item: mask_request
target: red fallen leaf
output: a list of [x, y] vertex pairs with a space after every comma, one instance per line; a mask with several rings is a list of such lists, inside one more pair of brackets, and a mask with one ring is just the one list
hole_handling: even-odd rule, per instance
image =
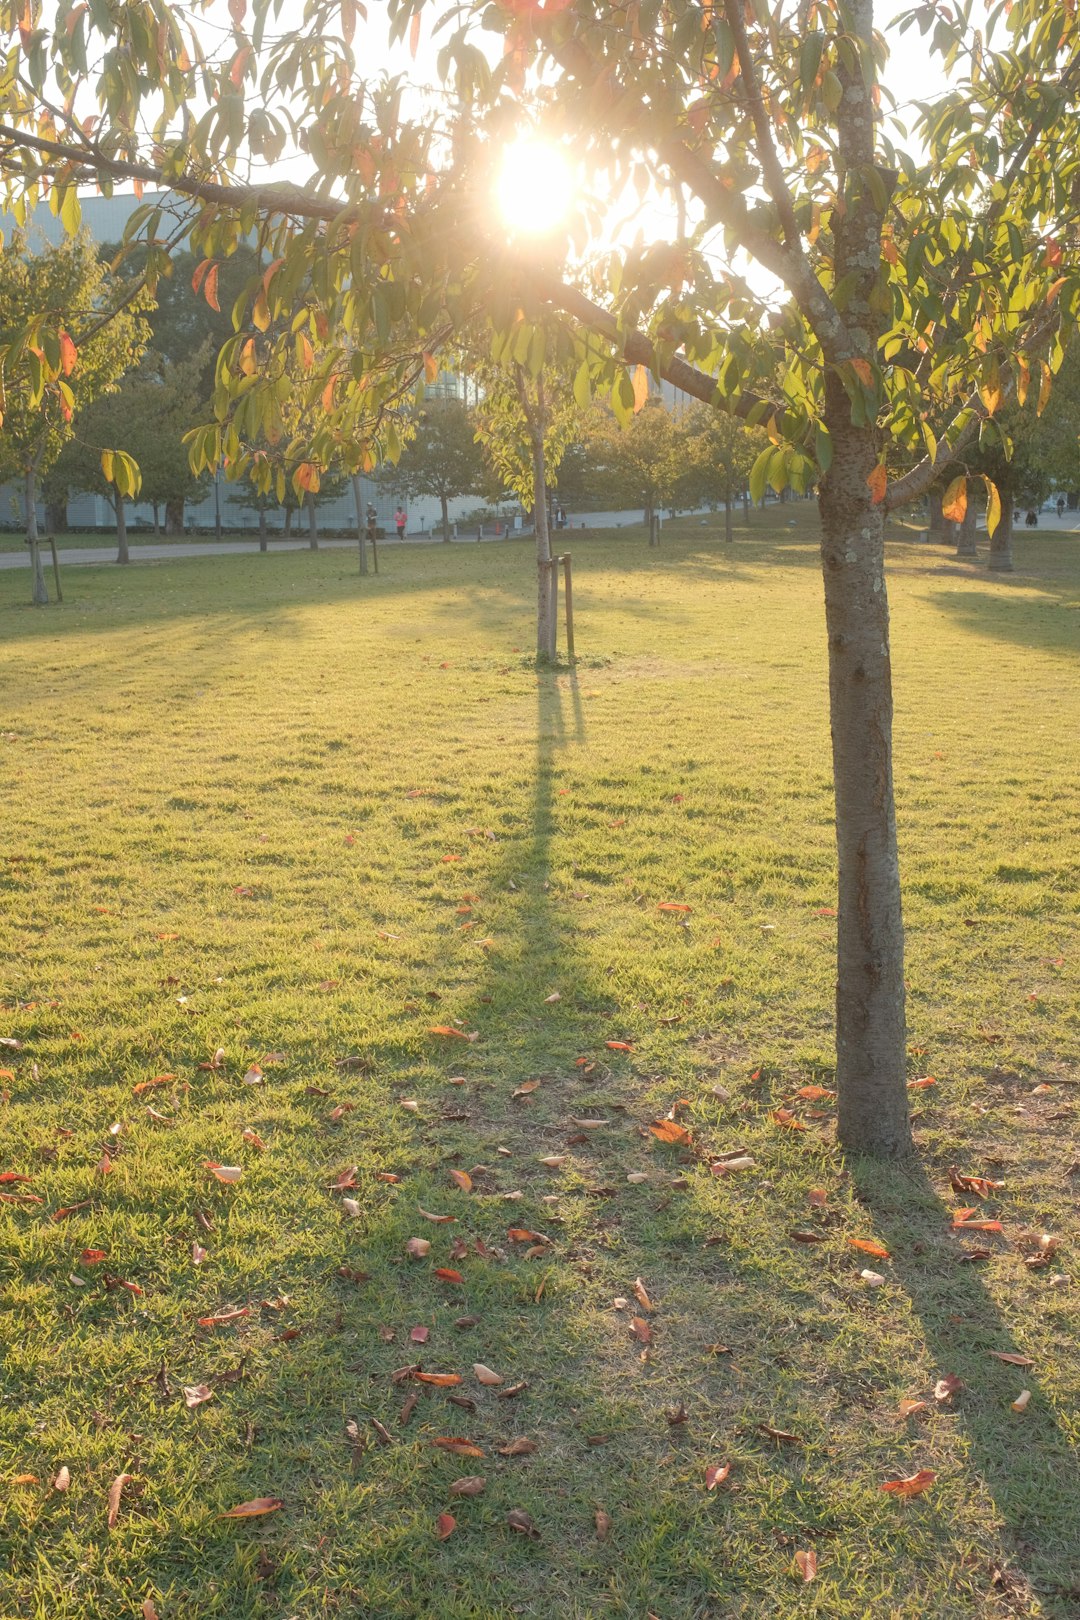
[[795, 1551], [795, 1561], [804, 1582], [809, 1583], [814, 1580], [817, 1572], [817, 1556], [813, 1549]]
[[506, 1515], [506, 1523], [512, 1529], [527, 1536], [531, 1540], [538, 1541], [542, 1538], [531, 1517], [525, 1510], [513, 1509]]
[[183, 1386], [182, 1391], [186, 1406], [190, 1409], [195, 1409], [213, 1398], [214, 1392], [205, 1384], [190, 1386]]
[[808, 1194], [809, 1202], [812, 1207], [821, 1208], [825, 1208], [827, 1204], [827, 1192], [823, 1189], [811, 1189]]
[[27, 1193], [10, 1193], [0, 1192], [0, 1202], [18, 1205], [42, 1205], [45, 1201], [40, 1197]]
[[514, 1098], [528, 1095], [535, 1091], [541, 1084], [540, 1080], [532, 1080], [523, 1083], [513, 1091], [512, 1096]]
[[462, 1283], [464, 1280], [462, 1273], [452, 1268], [446, 1267], [439, 1267], [434, 1270], [434, 1276], [443, 1281], [454, 1283]]
[[926, 1076], [913, 1079], [907, 1082], [908, 1089], [925, 1089], [937, 1084], [935, 1077], [930, 1076]]
[[103, 1261], [107, 1258], [107, 1254], [105, 1250], [94, 1248], [85, 1248], [81, 1251], [80, 1258], [80, 1262], [87, 1265], [97, 1264]]
[[632, 1044], [620, 1041], [614, 1041], [610, 1040], [605, 1043], [606, 1048], [610, 1050], [631, 1053], [634, 1049]]
[[409, 1339], [413, 1342], [422, 1344], [427, 1342], [429, 1335], [429, 1328], [423, 1325], [416, 1325], [410, 1331]]
[[1006, 1363], [1021, 1367], [1030, 1367], [1035, 1364], [1033, 1359], [1022, 1354], [994, 1351], [990, 1351], [989, 1354], [994, 1358]]
[[334, 1182], [330, 1184], [330, 1190], [345, 1191], [354, 1188], [357, 1184], [358, 1166], [352, 1166], [339, 1172], [338, 1176]]
[[526, 1228], [516, 1227], [509, 1227], [507, 1233], [508, 1239], [513, 1242], [522, 1242], [533, 1243], [538, 1242], [545, 1245], [551, 1245], [551, 1240], [541, 1233]]
[[633, 1317], [630, 1326], [631, 1333], [643, 1344], [648, 1345], [652, 1343], [652, 1334], [650, 1324], [641, 1317]]
[[940, 1402], [948, 1400], [955, 1394], [964, 1388], [963, 1381], [956, 1376], [949, 1374], [937, 1380], [934, 1390], [934, 1399]]
[[425, 1373], [419, 1371], [413, 1374], [417, 1381], [436, 1387], [453, 1387], [461, 1384], [463, 1380], [460, 1374], [447, 1374]]
[[398, 1174], [384, 1172], [376, 1175], [375, 1179], [380, 1182], [390, 1184], [398, 1184], [401, 1178]]
[[62, 1207], [54, 1212], [50, 1218], [54, 1222], [61, 1220], [82, 1209], [90, 1207], [91, 1200], [85, 1200], [71, 1206]]
[[427, 1211], [418, 1205], [417, 1208], [418, 1212], [422, 1217], [435, 1224], [447, 1224], [456, 1222], [457, 1217], [453, 1215], [447, 1215], [435, 1214]]
[[988, 1260], [992, 1258], [992, 1251], [985, 1248], [977, 1248], [975, 1249], [966, 1251], [957, 1257], [957, 1263], [970, 1263]]
[[674, 1145], [687, 1145], [693, 1140], [690, 1131], [684, 1126], [673, 1120], [667, 1119], [661, 1119], [652, 1122], [649, 1127], [650, 1132], [662, 1142]]
[[140, 1286], [134, 1283], [118, 1278], [106, 1276], [106, 1287], [118, 1287], [127, 1291], [136, 1296], [142, 1296], [144, 1291]]
[[789, 1237], [794, 1241], [805, 1244], [814, 1244], [827, 1241], [827, 1234], [821, 1231], [796, 1229], [789, 1232]]
[[273, 1497], [261, 1497], [244, 1502], [218, 1515], [217, 1519], [245, 1519], [272, 1513], [281, 1509], [284, 1505], [281, 1499]]
[[921, 1469], [915, 1474], [898, 1480], [883, 1482], [879, 1487], [881, 1491], [898, 1495], [904, 1498], [910, 1498], [921, 1494], [933, 1484], [937, 1477], [935, 1471], [928, 1469]]
[[110, 1530], [115, 1527], [118, 1520], [121, 1496], [124, 1486], [130, 1481], [132, 1476], [127, 1473], [122, 1473], [114, 1478], [110, 1487], [108, 1501], [107, 1525]]
[[523, 1380], [518, 1383], [496, 1391], [496, 1398], [501, 1399], [511, 1399], [516, 1397], [529, 1388], [528, 1380]]
[[428, 1028], [428, 1034], [436, 1036], [461, 1039], [468, 1041], [473, 1040], [475, 1036], [470, 1035], [461, 1030], [449, 1025], [439, 1025]]
[[160, 1620], [159, 1614], [152, 1600], [148, 1595], [143, 1601], [141, 1608], [141, 1613], [144, 1620]]
[[31, 1182], [33, 1178], [30, 1176], [10, 1171], [0, 1172], [0, 1184], [26, 1183]]
[[796, 1094], [801, 1098], [808, 1101], [819, 1101], [823, 1099], [836, 1097], [835, 1091], [818, 1085], [813, 1084], [799, 1088]]
[[876, 1241], [858, 1238], [848, 1237], [848, 1245], [880, 1259], [891, 1259], [890, 1252]]
[[448, 1173], [453, 1182], [463, 1191], [468, 1192], [472, 1190], [473, 1183], [471, 1178], [466, 1172], [452, 1169]]
[[198, 1325], [204, 1327], [214, 1327], [234, 1322], [250, 1315], [250, 1307], [245, 1307], [217, 1313], [217, 1314], [197, 1319]]
[[1002, 1189], [1005, 1184], [1003, 1180], [993, 1180], [983, 1177], [963, 1174], [954, 1166], [950, 1166], [948, 1172], [951, 1186], [957, 1192], [972, 1193], [984, 1200], [992, 1191]]
[[133, 1087], [133, 1095], [141, 1095], [153, 1088], [174, 1082], [178, 1077], [174, 1074], [163, 1074], [139, 1083]]
[[457, 1455], [473, 1457], [485, 1457], [485, 1451], [467, 1438], [447, 1436], [434, 1438], [431, 1443], [438, 1448]]
[[794, 1116], [791, 1111], [784, 1108], [779, 1108], [771, 1112], [770, 1117], [775, 1124], [790, 1130], [804, 1131], [809, 1128]]
[[710, 1465], [705, 1472], [705, 1482], [707, 1490], [713, 1490], [716, 1486], [725, 1482], [731, 1473], [731, 1463], [726, 1463], [721, 1465]]
[[203, 1167], [224, 1184], [235, 1184], [241, 1179], [243, 1172], [242, 1167], [221, 1165], [214, 1161], [205, 1161]]
[[657, 906], [658, 911], [670, 913], [688, 913], [692, 912], [692, 906], [684, 903], [670, 902], [660, 902]]
[[825, 907], [815, 909], [814, 915], [823, 918], [833, 918], [837, 916], [836, 908]]
[[958, 1209], [955, 1213], [952, 1223], [953, 1230], [962, 1230], [992, 1232], [1003, 1232], [1002, 1223], [998, 1220], [970, 1219], [978, 1213], [976, 1207]]
[[652, 1312], [655, 1307], [649, 1296], [641, 1278], [640, 1277], [635, 1280], [633, 1291], [635, 1297], [644, 1310]]
[[452, 1482], [448, 1488], [449, 1494], [470, 1497], [477, 1496], [483, 1493], [486, 1485], [486, 1478], [482, 1476], [464, 1476]]
[[453, 1515], [445, 1512], [439, 1514], [436, 1521], [436, 1538], [441, 1541], [446, 1540], [452, 1533], [456, 1527], [456, 1520]]

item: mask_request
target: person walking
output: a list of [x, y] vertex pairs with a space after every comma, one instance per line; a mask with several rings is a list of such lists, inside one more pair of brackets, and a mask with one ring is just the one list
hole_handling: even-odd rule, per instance
[[407, 512], [400, 503], [394, 513], [394, 520], [399, 541], [404, 541], [407, 523]]

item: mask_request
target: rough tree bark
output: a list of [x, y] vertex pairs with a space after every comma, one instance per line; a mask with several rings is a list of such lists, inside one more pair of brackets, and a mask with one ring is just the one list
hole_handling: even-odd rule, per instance
[[[836, 370], [828, 368], [825, 381], [825, 418], [833, 443], [833, 463], [820, 484], [821, 550], [825, 597], [839, 879], [836, 1006], [838, 1134], [844, 1148], [887, 1158], [909, 1152], [912, 1147], [906, 1086], [904, 944], [892, 770], [892, 698], [888, 608], [884, 568], [884, 512], [869, 482], [879, 463], [878, 431], [853, 420], [852, 404]], [[836, 280], [852, 287], [844, 318], [844, 343], [872, 364], [882, 323], [873, 297], [881, 254], [882, 209], [863, 176], [875, 165], [875, 116], [870, 92], [860, 72], [840, 64], [842, 98], [837, 117], [838, 145], [848, 187], [846, 209], [833, 218]], [[858, 38], [871, 38], [873, 0], [852, 0], [849, 28]], [[878, 169], [880, 187], [889, 188], [888, 174]]]
[[116, 560], [118, 564], [128, 564], [130, 560], [127, 531], [125, 499], [117, 492], [114, 498], [114, 507], [116, 522], [118, 549]]
[[977, 557], [976, 526], [976, 514], [974, 502], [969, 498], [964, 517], [956, 529], [956, 553], [957, 557], [972, 558]]
[[185, 524], [185, 501], [181, 499], [171, 499], [166, 502], [166, 516], [165, 531], [168, 536], [183, 536]]
[[24, 494], [26, 537], [30, 548], [32, 569], [32, 601], [34, 605], [48, 605], [49, 598], [38, 540], [38, 531], [36, 505], [36, 467], [32, 463], [26, 467], [24, 475]]
[[1014, 503], [1013, 492], [1000, 487], [1001, 514], [998, 525], [990, 539], [989, 568], [993, 571], [1008, 572], [1013, 571], [1012, 539]]

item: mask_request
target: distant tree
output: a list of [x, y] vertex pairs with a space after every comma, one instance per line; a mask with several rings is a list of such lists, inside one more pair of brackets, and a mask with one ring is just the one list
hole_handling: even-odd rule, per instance
[[[101, 261], [87, 232], [81, 232], [56, 246], [31, 247], [20, 232], [0, 251], [0, 346], [13, 344], [5, 364], [6, 403], [0, 437], [0, 479], [18, 479], [23, 485], [27, 534], [34, 560], [33, 601], [47, 604], [48, 595], [37, 547], [36, 505], [39, 482], [49, 471], [76, 430], [76, 420], [97, 399], [115, 388], [124, 372], [138, 361], [146, 340], [145, 295], [118, 281]], [[123, 486], [131, 488], [134, 471], [122, 456], [113, 467]], [[33, 340], [25, 335], [30, 322]]]
[[684, 439], [670, 411], [659, 397], [653, 396], [622, 426], [610, 412], [602, 411], [593, 418], [587, 443], [596, 465], [611, 484], [621, 492], [624, 503], [643, 506], [646, 525], [651, 534], [653, 516], [661, 506], [673, 503], [686, 469]]
[[767, 441], [763, 431], [749, 427], [737, 417], [721, 413], [697, 403], [687, 414], [680, 426], [683, 469], [682, 491], [691, 503], [723, 502], [725, 510], [725, 541], [733, 541], [732, 506], [746, 488], [753, 464]]
[[386, 467], [384, 478], [409, 497], [430, 496], [440, 500], [443, 541], [450, 540], [448, 506], [450, 499], [479, 492], [483, 486], [485, 474], [483, 456], [476, 440], [476, 429], [470, 413], [462, 401], [451, 398], [425, 400], [406, 423], [405, 433], [412, 431], [396, 467]]

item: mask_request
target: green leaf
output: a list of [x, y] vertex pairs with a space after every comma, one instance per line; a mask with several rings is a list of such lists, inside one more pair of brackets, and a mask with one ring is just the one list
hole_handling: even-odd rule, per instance
[[587, 361], [582, 361], [575, 375], [573, 390], [574, 398], [577, 405], [583, 410], [587, 409], [591, 401], [591, 391], [589, 366]]
[[749, 487], [751, 499], [755, 504], [760, 502], [764, 496], [769, 465], [773, 455], [774, 448], [770, 443], [757, 457], [750, 472], [749, 481]]

